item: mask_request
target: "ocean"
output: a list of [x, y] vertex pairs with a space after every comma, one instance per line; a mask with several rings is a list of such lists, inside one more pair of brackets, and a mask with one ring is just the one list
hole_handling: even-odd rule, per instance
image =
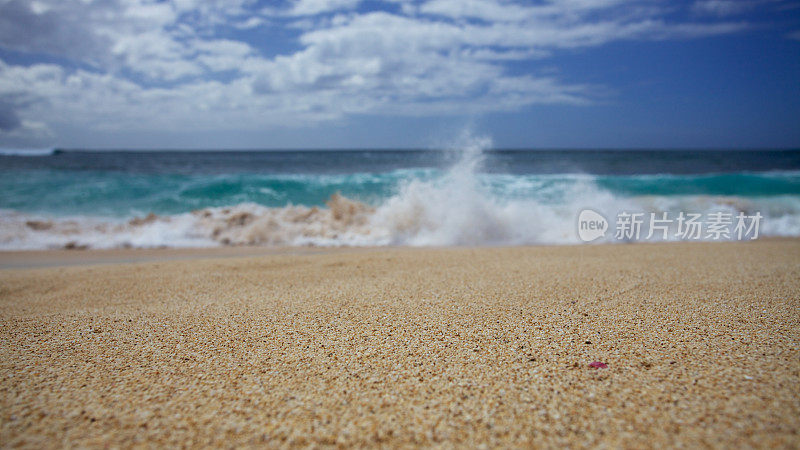
[[[746, 150], [486, 150], [487, 144], [478, 140], [447, 150], [214, 151], [0, 151], [0, 249], [171, 247], [197, 247], [227, 245], [316, 246], [460, 246], [554, 244], [578, 244], [577, 217], [587, 207], [609, 219], [611, 231], [594, 242], [645, 241], [644, 236], [614, 237], [614, 218], [628, 212], [666, 214], [673, 218], [681, 213], [761, 215], [759, 236], [800, 236], [800, 151]], [[655, 240], [679, 240], [688, 238], [673, 230]]]

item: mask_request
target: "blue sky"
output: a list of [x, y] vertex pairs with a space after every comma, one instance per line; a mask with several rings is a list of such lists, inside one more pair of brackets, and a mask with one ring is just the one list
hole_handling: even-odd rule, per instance
[[535, 1], [487, 0], [309, 0], [260, 2], [247, 0], [178, 0], [170, 2], [142, 0], [0, 0], [0, 147], [129, 148], [275, 148], [426, 147], [442, 145], [465, 128], [491, 137], [496, 148], [800, 147], [800, 0], [557, 0]]

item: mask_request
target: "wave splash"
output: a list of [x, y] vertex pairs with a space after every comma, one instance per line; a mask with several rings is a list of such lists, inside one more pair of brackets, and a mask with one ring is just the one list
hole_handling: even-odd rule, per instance
[[[149, 215], [126, 220], [83, 216], [51, 218], [12, 211], [0, 211], [0, 249], [165, 247], [197, 247], [227, 245], [297, 246], [383, 246], [387, 245], [444, 246], [555, 244], [577, 243], [576, 218], [581, 209], [590, 208], [612, 220], [620, 212], [668, 212], [674, 216], [679, 212], [760, 212], [765, 216], [761, 234], [769, 236], [800, 236], [800, 197], [793, 195], [746, 197], [711, 195], [621, 195], [601, 186], [596, 176], [561, 176], [538, 178], [483, 174], [484, 150], [491, 147], [491, 140], [465, 133], [447, 153], [456, 161], [441, 177], [411, 176], [399, 185], [394, 194], [373, 205], [335, 194], [321, 207], [297, 206], [268, 207], [249, 202], [227, 207], [209, 207], [186, 213], [166, 215]], [[604, 242], [614, 242], [612, 232]]]
[[153, 214], [125, 221], [82, 217], [50, 219], [10, 211], [0, 215], [0, 249], [36, 249], [59, 248], [73, 249], [104, 248], [204, 247], [227, 245], [263, 245], [267, 246], [298, 245], [369, 245], [367, 240], [358, 241], [355, 236], [369, 236], [368, 220], [375, 208], [335, 193], [327, 203], [327, 208], [296, 206], [270, 208], [252, 203], [245, 203], [229, 207], [208, 208], [183, 214], [160, 216]]
[[576, 182], [566, 189], [574, 192], [563, 192], [566, 186], [559, 186], [561, 203], [544, 203], [539, 199], [499, 195], [478, 174], [484, 159], [484, 150], [491, 147], [491, 139], [464, 133], [450, 152], [458, 155], [457, 161], [442, 178], [431, 180], [413, 179], [404, 184], [396, 195], [391, 197], [378, 208], [370, 219], [370, 225], [381, 233], [385, 243], [397, 245], [429, 246], [484, 245], [513, 245], [543, 243], [567, 243], [573, 241], [574, 233], [572, 226], [577, 205], [568, 199], [578, 199], [582, 190], [592, 190], [593, 197], [601, 204], [610, 200], [584, 182]]

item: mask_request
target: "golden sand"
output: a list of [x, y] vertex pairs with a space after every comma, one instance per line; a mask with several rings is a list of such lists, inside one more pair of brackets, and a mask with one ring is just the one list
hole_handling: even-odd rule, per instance
[[[248, 445], [431, 446], [544, 446], [611, 447], [714, 446], [799, 447], [800, 438], [800, 240], [742, 243], [629, 245], [491, 249], [379, 249], [41, 268], [0, 270], [0, 444], [7, 447]], [[96, 264], [99, 252], [74, 254]], [[116, 253], [104, 260], [139, 260]], [[589, 367], [595, 361], [607, 364], [608, 369]]]

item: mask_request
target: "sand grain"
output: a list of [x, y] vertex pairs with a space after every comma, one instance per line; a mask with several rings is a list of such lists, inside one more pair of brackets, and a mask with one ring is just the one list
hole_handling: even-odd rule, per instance
[[[6, 447], [178, 445], [381, 445], [596, 446], [800, 447], [800, 240], [730, 244], [629, 245], [493, 249], [396, 249], [0, 271], [0, 443]], [[608, 363], [608, 369], [590, 368], [592, 361]]]

